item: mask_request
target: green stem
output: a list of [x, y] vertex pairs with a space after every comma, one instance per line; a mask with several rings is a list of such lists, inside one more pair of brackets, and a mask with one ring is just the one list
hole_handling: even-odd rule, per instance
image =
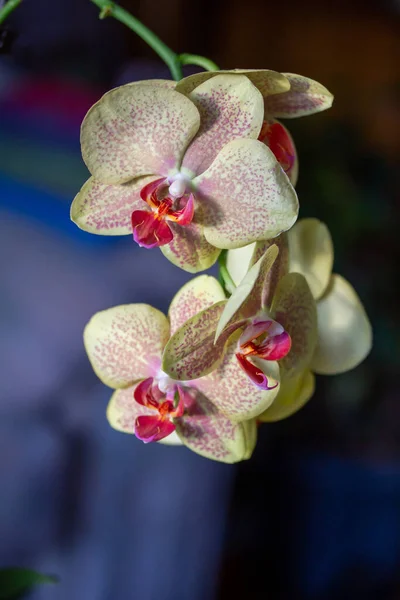
[[123, 23], [133, 31], [140, 37], [156, 52], [169, 68], [173, 78], [178, 82], [182, 77], [182, 73], [181, 64], [177, 55], [149, 29], [136, 18], [128, 12], [110, 0], [90, 0], [101, 9], [100, 18], [104, 18], [110, 16]]
[[23, 0], [8, 0], [5, 5], [1, 8], [0, 9], [0, 24], [2, 24], [5, 20], [17, 7], [22, 1]]
[[182, 65], [195, 65], [199, 66], [203, 68], [207, 71], [219, 71], [219, 68], [214, 62], [207, 58], [202, 56], [187, 53], [179, 54], [179, 60]]
[[223, 286], [228, 293], [231, 294], [236, 290], [236, 286], [226, 266], [226, 257], [227, 251], [223, 250], [220, 255], [218, 259], [219, 269], [219, 278]]
[[[178, 55], [174, 52], [157, 36], [153, 32], [127, 11], [111, 0], [91, 0], [100, 10], [100, 18], [103, 19], [110, 16], [123, 23], [145, 41], [159, 56], [166, 64], [169, 68], [173, 79], [179, 81], [182, 77], [182, 65], [196, 65], [201, 67], [208, 71], [219, 71], [218, 66], [208, 58], [197, 55], [185, 53]], [[9, 3], [14, 2], [18, 3], [23, 0], [9, 0]]]

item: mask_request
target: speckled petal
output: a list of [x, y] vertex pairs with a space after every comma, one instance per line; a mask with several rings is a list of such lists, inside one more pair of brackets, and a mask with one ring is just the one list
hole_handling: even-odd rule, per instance
[[266, 118], [270, 117], [285, 118], [292, 118], [310, 115], [327, 109], [331, 107], [333, 100], [333, 95], [321, 84], [311, 79], [296, 74], [284, 73], [291, 86], [289, 91], [283, 93], [270, 96], [266, 99], [265, 106], [265, 114]]
[[201, 275], [191, 280], [182, 287], [176, 294], [173, 299], [169, 308], [169, 317], [170, 321], [171, 335], [182, 325], [193, 316], [216, 303], [226, 299], [223, 289], [218, 280], [211, 276], [205, 275]]
[[227, 325], [232, 322], [240, 318], [248, 318], [255, 317], [262, 307], [262, 292], [268, 274], [278, 255], [279, 251], [277, 246], [273, 243], [267, 251], [248, 272], [242, 281], [228, 300], [220, 319], [216, 331], [215, 339], [217, 340]]
[[[279, 386], [269, 390], [263, 390], [255, 386], [240, 366], [235, 355], [237, 348], [237, 342], [238, 334], [232, 336], [228, 343], [222, 363], [218, 368], [208, 375], [199, 379], [195, 384], [225, 415], [234, 420], [241, 421], [256, 417], [272, 404], [279, 390]], [[269, 383], [273, 386], [280, 382], [279, 367], [277, 362], [258, 359], [257, 364], [268, 377]]]
[[211, 372], [221, 363], [226, 343], [231, 334], [242, 325], [240, 321], [226, 328], [215, 345], [214, 340], [216, 327], [225, 305], [225, 301], [221, 301], [202, 311], [184, 323], [174, 334], [170, 339], [164, 351], [162, 369], [173, 379], [185, 381], [199, 378]]
[[80, 228], [91, 233], [105, 235], [123, 235], [132, 234], [131, 215], [134, 210], [142, 209], [145, 205], [140, 196], [140, 190], [147, 184], [156, 179], [152, 177], [143, 177], [123, 185], [105, 185], [91, 177], [83, 186], [71, 205], [70, 219]]
[[151, 306], [144, 304], [131, 304], [118, 306], [96, 313], [89, 322], [84, 331], [84, 341], [86, 350], [93, 368], [100, 379], [107, 385], [114, 388], [126, 387], [139, 380], [154, 376], [160, 366], [162, 352], [169, 336], [169, 322], [165, 315]]
[[314, 218], [300, 219], [288, 233], [289, 249], [289, 268], [291, 272], [297, 272], [304, 275], [316, 300], [321, 297], [327, 288], [331, 277], [334, 255], [332, 239], [328, 229], [326, 225], [317, 219]]
[[143, 175], [157, 174], [166, 176], [172, 170], [178, 167], [187, 146], [199, 128], [200, 117], [197, 109], [191, 101], [173, 90], [164, 87], [140, 84], [122, 86], [107, 93], [90, 109], [83, 122], [81, 132], [81, 142], [83, 158], [91, 174], [104, 183], [121, 184]]
[[216, 248], [207, 242], [204, 235], [202, 225], [199, 224], [198, 219], [201, 219], [201, 208], [197, 204], [194, 220], [188, 225], [183, 227], [171, 222], [168, 223], [174, 235], [173, 240], [167, 245], [161, 247], [161, 251], [167, 259], [175, 265], [189, 273], [197, 273], [205, 270], [211, 267], [217, 260], [220, 253], [220, 249]]
[[268, 70], [236, 69], [213, 72], [202, 72], [186, 77], [176, 84], [176, 90], [188, 96], [195, 88], [211, 78], [215, 77], [222, 74], [241, 75], [245, 75], [261, 93], [265, 98], [272, 94], [277, 94], [287, 92], [290, 88], [290, 84], [286, 76], [276, 71]]
[[275, 237], [292, 226], [297, 218], [298, 210], [298, 201], [295, 191], [270, 150], [261, 141], [248, 140], [235, 140], [226, 145], [206, 172], [193, 180], [200, 198], [204, 204], [205, 216], [204, 234], [209, 243], [220, 248], [237, 248], [252, 242]]
[[262, 422], [275, 422], [287, 418], [299, 410], [310, 400], [314, 393], [315, 389], [315, 377], [311, 371], [307, 370], [291, 378], [287, 378], [282, 381], [279, 392], [271, 406], [263, 413], [257, 419]]
[[135, 431], [135, 421], [138, 416], [143, 415], [147, 415], [149, 416], [157, 414], [155, 411], [141, 405], [135, 401], [134, 396], [136, 384], [127, 388], [119, 390], [113, 393], [107, 407], [107, 418], [111, 427], [121, 432], [132, 434], [134, 435]]
[[372, 331], [370, 323], [360, 300], [353, 287], [341, 276], [334, 274], [331, 279], [328, 289], [323, 297], [317, 302], [318, 322], [318, 341], [311, 367], [318, 374], [336, 374], [345, 372], [355, 367], [365, 359], [371, 349], [372, 341]]
[[315, 302], [306, 280], [303, 275], [295, 273], [289, 273], [280, 280], [271, 307], [271, 316], [290, 334], [292, 342], [291, 350], [286, 357], [279, 362], [280, 368], [283, 373], [282, 377], [292, 377], [297, 373], [309, 367], [316, 346], [317, 336], [317, 312]]
[[172, 80], [160, 79], [151, 79], [149, 80], [144, 80], [133, 82], [126, 84], [126, 88], [127, 86], [140, 85], [145, 85], [149, 86], [165, 88], [174, 90], [176, 86], [176, 82]]
[[193, 398], [193, 404], [188, 407], [183, 418], [174, 420], [177, 434], [188, 448], [204, 457], [226, 463], [235, 463], [250, 457], [254, 448], [256, 439], [255, 422], [246, 424], [234, 422], [225, 416], [199, 391], [192, 389], [190, 392]]
[[238, 138], [250, 138], [257, 139], [262, 125], [264, 114], [264, 103], [261, 94], [246, 76], [218, 75], [203, 83], [192, 92], [189, 97], [199, 110], [201, 121], [199, 132], [189, 146], [185, 154], [181, 169], [192, 177], [206, 171], [222, 148], [229, 142]]

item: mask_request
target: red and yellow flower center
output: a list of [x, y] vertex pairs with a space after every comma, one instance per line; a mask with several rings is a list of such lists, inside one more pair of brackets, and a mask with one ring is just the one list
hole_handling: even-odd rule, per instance
[[289, 134], [283, 125], [275, 121], [264, 121], [259, 135], [258, 140], [262, 142], [268, 146], [275, 156], [285, 173], [289, 175], [294, 165], [296, 158], [296, 151], [292, 140]]
[[[177, 418], [182, 416], [184, 411], [184, 391], [177, 385], [166, 393], [160, 390], [156, 381], [152, 378], [148, 378], [137, 385], [134, 392], [134, 400], [145, 409], [144, 414], [138, 416], [135, 421], [135, 435], [141, 440], [146, 443], [154, 441], [158, 441], [168, 436], [176, 429], [172, 419]], [[176, 392], [178, 392], [179, 400], [175, 401]]]
[[173, 233], [167, 221], [183, 226], [191, 224], [194, 214], [194, 198], [191, 193], [187, 193], [185, 183], [178, 179], [169, 185], [167, 179], [159, 179], [144, 186], [140, 193], [141, 198], [145, 201], [149, 209], [133, 211], [131, 218], [134, 239], [141, 247], [152, 248], [170, 243], [173, 238]]
[[268, 377], [264, 374], [260, 366], [250, 361], [251, 358], [275, 361], [284, 358], [290, 350], [291, 346], [291, 340], [290, 336], [278, 322], [268, 318], [257, 318], [244, 330], [238, 342], [238, 349], [236, 356], [239, 363], [250, 379], [259, 387], [263, 389], [273, 389], [279, 384], [269, 385]]

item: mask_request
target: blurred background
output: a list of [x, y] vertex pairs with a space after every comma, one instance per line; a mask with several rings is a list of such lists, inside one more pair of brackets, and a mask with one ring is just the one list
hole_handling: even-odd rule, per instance
[[168, 76], [167, 70], [132, 32], [112, 19], [98, 21], [98, 9], [87, 0], [25, 0], [6, 23], [11, 32], [0, 53], [0, 566], [20, 565], [59, 575], [60, 584], [35, 590], [33, 600], [241, 600], [253, 597], [271, 600], [400, 600], [400, 530], [399, 253], [400, 42], [398, 0], [272, 2], [265, 0], [130, 0], [122, 3], [177, 51], [207, 55], [222, 68], [265, 68], [300, 73], [320, 81], [335, 94], [334, 108], [323, 114], [288, 122], [300, 155], [299, 195], [302, 216], [317, 216], [329, 225], [335, 244], [335, 270], [350, 280], [360, 295], [373, 324], [375, 341], [372, 353], [358, 369], [334, 378], [318, 377], [316, 395], [302, 411], [284, 422], [262, 426], [254, 458], [235, 467], [214, 463], [183, 449], [149, 445], [109, 429], [104, 413], [110, 393], [93, 375], [82, 346], [82, 328], [95, 311], [117, 304], [144, 301], [165, 311], [176, 289], [189, 278], [154, 251], [139, 250], [130, 239], [97, 237], [78, 230], [69, 220], [69, 203], [88, 175], [80, 157], [79, 126], [88, 108], [108, 89], [131, 80]]

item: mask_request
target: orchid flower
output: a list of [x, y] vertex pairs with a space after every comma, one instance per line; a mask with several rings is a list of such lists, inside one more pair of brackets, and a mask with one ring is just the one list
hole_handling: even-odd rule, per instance
[[280, 73], [269, 70], [243, 70], [238, 69], [230, 71], [204, 72], [192, 75], [181, 80], [176, 87], [177, 91], [189, 95], [195, 88], [219, 73], [235, 74], [239, 76], [245, 75], [259, 90], [264, 99], [264, 122], [258, 139], [267, 145], [271, 150], [294, 186], [297, 182], [298, 172], [298, 162], [296, 149], [292, 138], [286, 127], [276, 119], [281, 118], [294, 118], [313, 114], [330, 108], [333, 101], [333, 95], [321, 84], [304, 76], [288, 73]]
[[[261, 88], [271, 86], [271, 71], [258, 71], [257, 86], [244, 74], [218, 74], [205, 80], [185, 95], [173, 82], [163, 81], [135, 83], [122, 86], [107, 93], [89, 111], [82, 124], [81, 141], [83, 158], [92, 175], [75, 198], [71, 208], [71, 218], [80, 227], [89, 232], [106, 235], [132, 234], [138, 244], [146, 248], [159, 247], [167, 258], [186, 271], [195, 272], [208, 268], [216, 261], [221, 249], [237, 248], [259, 240], [275, 237], [292, 226], [298, 215], [297, 196], [288, 178], [267, 145], [259, 141], [265, 116], [265, 106]], [[289, 79], [277, 73], [276, 93], [290, 89]]]
[[[258, 419], [264, 421], [275, 421], [289, 416], [298, 410], [312, 397], [315, 387], [315, 379], [313, 373], [324, 375], [343, 373], [354, 368], [363, 361], [368, 354], [372, 344], [372, 332], [370, 323], [360, 300], [352, 286], [342, 276], [332, 273], [334, 255], [332, 240], [327, 226], [315, 218], [301, 219], [288, 233], [280, 236], [274, 242], [286, 247], [286, 258], [282, 261], [282, 253], [279, 267], [282, 274], [289, 272], [302, 274], [307, 281], [317, 305], [318, 333], [314, 352], [309, 362], [303, 370], [284, 376], [281, 380], [281, 387], [275, 402]], [[227, 266], [235, 284], [240, 284], [246, 272], [258, 257], [269, 245], [260, 243], [238, 250], [228, 251]], [[274, 284], [270, 284], [269, 294], [273, 293]]]
[[[258, 417], [263, 411], [263, 403], [273, 407], [279, 391], [282, 374], [293, 377], [304, 370], [312, 358], [317, 340], [317, 318], [315, 302], [304, 275], [296, 273], [288, 273], [281, 277], [282, 261], [276, 261], [279, 251], [278, 245], [271, 244], [267, 250], [249, 271], [227, 302], [220, 305], [216, 304], [198, 313], [188, 320], [173, 334], [164, 351], [163, 370], [176, 380], [188, 380], [212, 376], [228, 352], [236, 357], [237, 364], [252, 385], [251, 396], [257, 397], [261, 390], [264, 394], [264, 401], [254, 402], [250, 417]], [[285, 256], [284, 247], [281, 254]]]
[[[254, 420], [241, 421], [240, 407], [247, 402], [255, 402], [250, 396], [251, 388], [241, 370], [237, 368], [234, 356], [226, 356], [218, 372], [197, 381], [177, 381], [169, 377], [162, 369], [162, 354], [170, 336], [198, 311], [225, 304], [225, 295], [218, 281], [212, 277], [202, 275], [187, 283], [175, 296], [170, 306], [168, 318], [161, 312], [146, 304], [134, 304], [114, 307], [96, 314], [87, 325], [84, 334], [85, 347], [94, 370], [103, 382], [115, 390], [108, 405], [107, 416], [112, 427], [120, 431], [133, 434], [144, 442], [182, 443], [195, 452], [211, 459], [229, 463], [236, 462], [250, 457], [256, 442], [256, 425]], [[261, 393], [256, 396], [262, 408], [266, 406]], [[219, 407], [227, 408], [224, 414]], [[231, 412], [233, 418], [226, 415]]]

